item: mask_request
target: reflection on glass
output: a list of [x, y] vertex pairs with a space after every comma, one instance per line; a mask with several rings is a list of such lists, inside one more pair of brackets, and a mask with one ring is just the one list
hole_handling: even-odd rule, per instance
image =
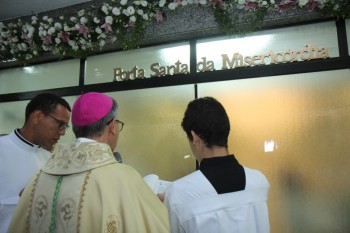
[[[232, 36], [219, 37], [215, 38], [199, 40], [197, 44], [197, 63], [213, 61], [213, 69], [210, 69], [210, 64], [208, 64], [209, 68], [208, 70], [220, 70], [225, 68], [223, 55], [227, 55], [228, 58], [233, 58], [235, 53], [245, 57], [249, 56], [266, 55], [266, 58], [260, 60], [275, 60], [268, 56], [271, 52], [275, 54], [283, 53], [287, 53], [291, 51], [310, 50], [310, 51], [314, 48], [320, 49], [325, 48], [327, 49], [330, 57], [339, 57], [336, 26], [334, 22], [324, 22], [322, 23], [318, 23], [271, 30], [262, 31], [249, 34], [244, 37]], [[197, 72], [204, 71], [202, 67], [197, 67]], [[265, 65], [262, 61], [252, 65]], [[313, 51], [312, 57], [317, 57], [316, 53]], [[290, 56], [286, 56], [286, 60], [288, 61]], [[300, 56], [297, 56], [299, 61], [301, 60]]]
[[79, 77], [80, 63], [79, 59], [73, 59], [57, 62], [47, 63], [24, 67], [20, 67], [0, 70], [0, 94], [4, 94], [11, 93], [31, 91], [54, 88], [68, 87], [73, 86], [77, 86], [79, 83]]
[[267, 177], [270, 183], [269, 206], [271, 232], [298, 233], [309, 233], [330, 232], [345, 233], [350, 232], [350, 223], [349, 219], [350, 207], [350, 184], [348, 177], [350, 158], [349, 154], [350, 148], [350, 70], [334, 71], [272, 77], [202, 84], [197, 87], [201, 96], [213, 96], [223, 103], [229, 115], [231, 124], [231, 130], [229, 138], [229, 148], [243, 165], [261, 170]]

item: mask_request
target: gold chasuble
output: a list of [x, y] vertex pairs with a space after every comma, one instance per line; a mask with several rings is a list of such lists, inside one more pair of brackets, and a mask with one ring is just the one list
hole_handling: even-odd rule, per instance
[[108, 145], [96, 142], [81, 142], [75, 143], [58, 145], [54, 152], [52, 157], [37, 175], [33, 178], [23, 193], [10, 224], [9, 233], [17, 233], [26, 232], [39, 233], [60, 232], [103, 233], [125, 232], [132, 233], [165, 233], [170, 232], [169, 227], [167, 210], [158, 198], [144, 181], [138, 172], [128, 165], [117, 163]]

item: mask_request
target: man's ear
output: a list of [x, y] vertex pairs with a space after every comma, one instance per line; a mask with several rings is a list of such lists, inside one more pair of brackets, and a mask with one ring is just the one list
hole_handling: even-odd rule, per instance
[[117, 131], [115, 130], [117, 130], [116, 127], [116, 122], [113, 120], [114, 121], [109, 124], [108, 123], [107, 131], [108, 129], [108, 133], [110, 133], [114, 135], [115, 135]]
[[34, 110], [36, 111], [32, 112], [29, 118], [31, 118], [32, 122], [35, 124], [39, 124], [39, 120], [44, 116], [44, 113], [43, 112], [39, 110]]
[[202, 143], [202, 139], [198, 136], [198, 134], [191, 130], [191, 134], [193, 139], [192, 143], [195, 145], [199, 145], [197, 144]]

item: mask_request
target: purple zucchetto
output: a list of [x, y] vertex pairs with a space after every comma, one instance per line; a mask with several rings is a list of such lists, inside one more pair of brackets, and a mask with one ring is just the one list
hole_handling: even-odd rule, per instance
[[110, 112], [112, 108], [113, 102], [112, 98], [104, 94], [95, 92], [91, 92], [82, 95], [76, 100], [73, 106], [72, 111], [72, 124], [76, 126], [84, 126], [92, 124], [100, 120], [104, 117]]

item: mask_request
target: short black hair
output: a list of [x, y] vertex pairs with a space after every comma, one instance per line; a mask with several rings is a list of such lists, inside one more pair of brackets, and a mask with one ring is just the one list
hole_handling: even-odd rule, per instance
[[36, 96], [30, 101], [26, 107], [25, 116], [25, 123], [29, 118], [29, 117], [34, 111], [39, 110], [43, 112], [45, 114], [49, 114], [55, 111], [57, 107], [57, 105], [61, 105], [66, 108], [69, 112], [71, 112], [71, 108], [68, 102], [59, 96], [56, 95], [51, 93], [41, 93]]
[[212, 97], [204, 97], [193, 100], [189, 103], [185, 112], [183, 120], [181, 124], [182, 128], [186, 133], [188, 138], [192, 141], [193, 139], [191, 131], [193, 131], [205, 142], [207, 147], [210, 148], [215, 145], [216, 146], [222, 146], [227, 147], [228, 136], [230, 131], [230, 124], [228, 116], [222, 104]]

